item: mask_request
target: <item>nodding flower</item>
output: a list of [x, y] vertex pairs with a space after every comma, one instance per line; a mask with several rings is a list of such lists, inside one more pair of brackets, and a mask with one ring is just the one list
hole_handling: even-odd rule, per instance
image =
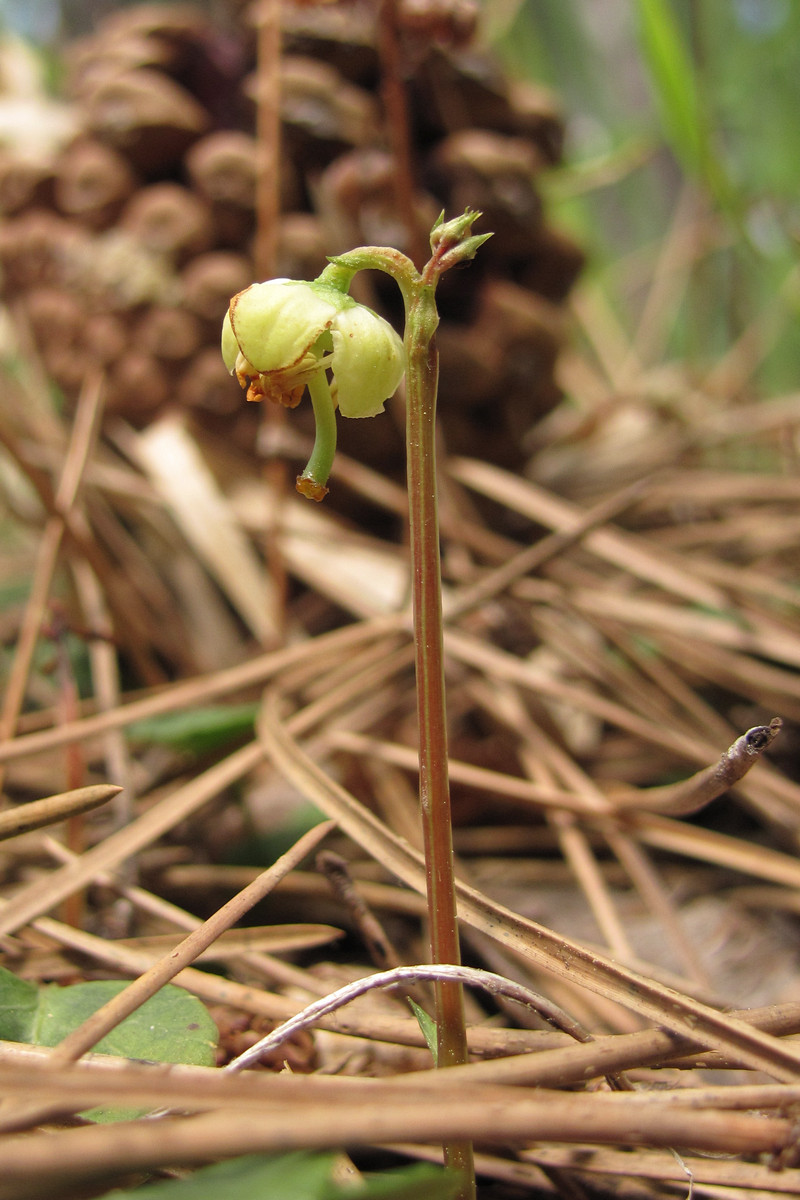
[[320, 501], [327, 492], [326, 484], [332, 465], [336, 442], [335, 407], [346, 417], [371, 417], [382, 411], [386, 400], [394, 394], [406, 369], [403, 341], [385, 319], [329, 283], [276, 279], [254, 284], [232, 298], [222, 329], [222, 356], [227, 367], [236, 376], [250, 401], [270, 400], [291, 408], [297, 405], [308, 387], [316, 419], [316, 439], [310, 462], [297, 482], [299, 492]]
[[388, 322], [335, 287], [323, 283], [277, 279], [254, 284], [232, 298], [223, 326], [222, 351], [225, 363], [246, 390], [248, 400], [268, 399], [294, 408], [312, 377], [329, 369], [333, 377], [333, 392], [341, 414], [348, 417], [370, 417], [382, 411], [385, 402], [395, 391], [405, 371], [405, 357], [402, 340]]

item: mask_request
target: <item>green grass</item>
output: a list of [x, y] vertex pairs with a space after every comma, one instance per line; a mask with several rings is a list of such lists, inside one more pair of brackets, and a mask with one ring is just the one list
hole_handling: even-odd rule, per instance
[[642, 301], [642, 262], [654, 262], [670, 228], [680, 198], [689, 187], [696, 193], [698, 210], [715, 218], [718, 246], [696, 259], [667, 342], [668, 355], [702, 367], [717, 361], [755, 320], [768, 324], [770, 346], [756, 377], [761, 392], [774, 393], [796, 385], [800, 199], [796, 180], [800, 148], [800, 84], [796, 48], [800, 41], [800, 6], [787, 0], [642, 0], [619, 4], [587, 5], [575, 0], [523, 0], [485, 17], [487, 31], [507, 68], [516, 76], [549, 83], [563, 102], [569, 125], [567, 166], [548, 182], [550, 209], [555, 219], [575, 232], [590, 252], [590, 273], [630, 329]]

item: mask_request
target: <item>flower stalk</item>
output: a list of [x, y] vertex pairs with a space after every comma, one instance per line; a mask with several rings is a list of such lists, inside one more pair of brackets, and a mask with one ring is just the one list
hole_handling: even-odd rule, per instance
[[[326, 495], [336, 442], [336, 414], [327, 371], [333, 372], [338, 407], [344, 416], [373, 416], [396, 387], [405, 368], [407, 409], [406, 440], [420, 775], [420, 799], [427, 882], [427, 900], [432, 964], [460, 966], [449, 780], [435, 436], [438, 374], [436, 286], [445, 271], [472, 258], [489, 235], [473, 236], [470, 230], [479, 213], [469, 211], [446, 224], [441, 216], [431, 232], [431, 258], [420, 273], [403, 253], [387, 247], [363, 247], [335, 258], [314, 283], [303, 285], [285, 281], [254, 285], [233, 299], [223, 334], [223, 356], [252, 399], [268, 398], [292, 407], [308, 386], [316, 420], [316, 439], [310, 460], [297, 482], [298, 490], [317, 501]], [[402, 349], [394, 344], [391, 328], [368, 309], [355, 305], [347, 294], [354, 274], [363, 269], [380, 269], [392, 277], [402, 292], [405, 309], [405, 333]], [[455, 1066], [468, 1061], [462, 984], [455, 978], [439, 978], [435, 985], [438, 1067]], [[444, 1161], [458, 1172], [461, 1181], [458, 1200], [473, 1200], [475, 1182], [471, 1143], [446, 1144]]]
[[[474, 239], [474, 246], [466, 248], [461, 230], [435, 243], [436, 228], [431, 240], [433, 254], [418, 280], [403, 292], [406, 305], [406, 440], [420, 774], [420, 800], [427, 883], [427, 902], [432, 964], [461, 964], [457, 914], [448, 760], [446, 700], [444, 669], [441, 569], [435, 441], [438, 386], [438, 354], [435, 337], [438, 319], [434, 292], [441, 273], [457, 262], [472, 257], [484, 238]], [[441, 980], [436, 983], [437, 1065], [443, 1068], [468, 1061], [463, 989], [459, 982]], [[471, 1143], [445, 1145], [445, 1162], [460, 1173], [463, 1198], [474, 1195], [475, 1181]], [[468, 214], [467, 229], [479, 214]]]
[[[427, 882], [427, 904], [432, 964], [461, 964], [457, 919], [448, 760], [446, 702], [444, 674], [441, 575], [435, 447], [435, 418], [438, 378], [438, 359], [431, 317], [435, 310], [432, 287], [421, 286], [407, 313], [407, 403], [406, 440], [419, 749], [419, 790]], [[435, 984], [438, 1067], [447, 1067], [467, 1062], [468, 1056], [462, 984], [441, 980]], [[464, 1200], [474, 1193], [474, 1167], [470, 1142], [445, 1145], [445, 1163], [460, 1173]]]

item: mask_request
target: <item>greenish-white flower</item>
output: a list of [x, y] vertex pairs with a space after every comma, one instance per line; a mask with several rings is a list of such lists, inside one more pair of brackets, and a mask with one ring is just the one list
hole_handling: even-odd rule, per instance
[[320, 372], [332, 373], [332, 389], [340, 412], [347, 417], [370, 417], [382, 411], [385, 402], [397, 389], [406, 367], [402, 340], [387, 321], [340, 290], [323, 283], [276, 279], [252, 285], [232, 298], [223, 326], [222, 351], [225, 364], [247, 390], [248, 400], [269, 399], [293, 408], [300, 400], [304, 390]]

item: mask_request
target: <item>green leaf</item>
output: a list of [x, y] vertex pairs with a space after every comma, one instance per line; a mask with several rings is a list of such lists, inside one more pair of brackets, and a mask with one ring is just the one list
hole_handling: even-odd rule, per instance
[[13, 1042], [30, 1042], [29, 1034], [34, 1024], [39, 1001], [38, 987], [31, 983], [18, 978], [0, 966], [0, 1039]]
[[256, 704], [210, 706], [165, 714], [135, 722], [128, 728], [128, 736], [133, 742], [157, 744], [190, 753], [197, 754], [217, 749], [235, 739], [252, 733], [258, 708]]
[[113, 1193], [113, 1200], [140, 1200], [145, 1194], [148, 1200], [257, 1200], [332, 1200], [342, 1194], [338, 1188], [333, 1193], [331, 1179], [336, 1156], [332, 1153], [318, 1154], [296, 1152], [278, 1156], [249, 1155], [200, 1169], [188, 1179], [177, 1182], [167, 1182], [148, 1187], [144, 1194], [140, 1189]]
[[340, 1186], [331, 1180], [337, 1155], [330, 1153], [296, 1152], [277, 1156], [250, 1155], [200, 1169], [189, 1179], [150, 1186], [147, 1190], [113, 1191], [113, 1200], [137, 1200], [146, 1195], [147, 1200], [229, 1200], [364, 1200], [452, 1200], [456, 1193], [457, 1181], [453, 1174], [435, 1166], [417, 1165], [367, 1177], [362, 1185], [350, 1184]]
[[358, 1189], [352, 1185], [325, 1196], [325, 1200], [450, 1200], [457, 1195], [459, 1179], [454, 1173], [435, 1166], [420, 1164], [367, 1177], [364, 1188]]
[[[163, 988], [96, 1045], [94, 1052], [140, 1060], [214, 1066], [218, 1032], [215, 1024], [202, 1002], [181, 988], [169, 985]], [[93, 1013], [127, 986], [126, 981], [95, 981], [67, 987], [48, 986], [36, 987], [0, 967], [0, 1039], [54, 1047]], [[94, 1121], [129, 1119], [140, 1110], [96, 1109], [83, 1115]]]
[[408, 997], [408, 1002], [416, 1018], [435, 1063], [438, 1059], [438, 1036], [436, 1022], [425, 1010], [410, 997]]

